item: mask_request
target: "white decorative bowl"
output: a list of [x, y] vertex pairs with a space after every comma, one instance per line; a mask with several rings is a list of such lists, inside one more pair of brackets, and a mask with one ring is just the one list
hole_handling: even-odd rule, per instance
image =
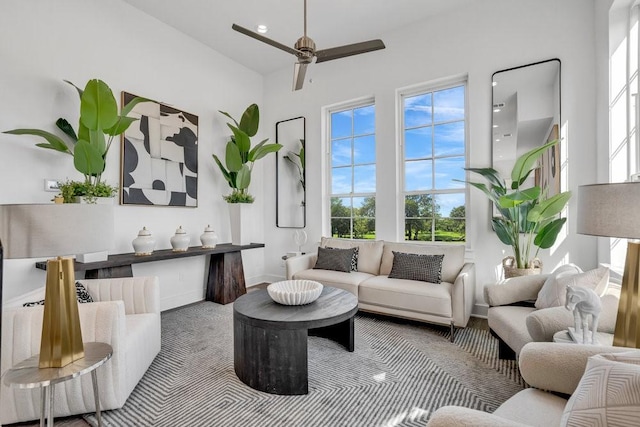
[[316, 300], [321, 294], [323, 287], [321, 283], [309, 280], [287, 280], [270, 284], [267, 288], [267, 291], [270, 297], [276, 302], [285, 305], [303, 305], [308, 304]]

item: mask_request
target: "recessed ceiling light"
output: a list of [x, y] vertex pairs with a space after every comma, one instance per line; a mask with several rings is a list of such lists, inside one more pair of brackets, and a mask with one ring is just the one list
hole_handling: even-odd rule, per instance
[[500, 127], [498, 126], [500, 125], [495, 124], [491, 127], [496, 128]]
[[262, 24], [258, 25], [256, 27], [257, 32], [263, 34], [267, 33], [268, 29], [268, 28], [266, 25]]
[[496, 86], [497, 84], [496, 80], [495, 82], [494, 80], [492, 83], [492, 86]]
[[493, 112], [497, 112], [496, 113], [501, 111], [501, 109], [499, 108], [497, 108], [493, 110]]

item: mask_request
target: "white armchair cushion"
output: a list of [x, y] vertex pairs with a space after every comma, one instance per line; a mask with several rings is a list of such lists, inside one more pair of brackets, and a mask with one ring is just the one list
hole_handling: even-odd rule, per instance
[[558, 306], [564, 306], [566, 301], [566, 290], [568, 286], [578, 286], [587, 287], [594, 290], [600, 296], [605, 293], [608, 285], [609, 277], [609, 269], [606, 267], [601, 267], [585, 272], [576, 272], [581, 269], [570, 264], [556, 269], [557, 274], [553, 274], [545, 283], [539, 293], [535, 304], [536, 308], [540, 309]]
[[574, 393], [569, 400], [563, 414], [561, 426], [578, 425], [604, 425], [612, 427], [637, 425], [640, 415], [640, 352], [635, 351], [621, 353], [596, 355], [589, 358], [585, 372]]
[[575, 264], [566, 264], [555, 269], [549, 276], [544, 283], [538, 294], [535, 304], [536, 308], [540, 309], [564, 305], [559, 302], [564, 296], [566, 289], [560, 286], [558, 282], [560, 278], [583, 273], [583, 270]]

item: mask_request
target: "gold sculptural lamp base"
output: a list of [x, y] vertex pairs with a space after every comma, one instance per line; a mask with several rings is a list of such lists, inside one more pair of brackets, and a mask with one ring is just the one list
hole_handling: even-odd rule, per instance
[[627, 252], [621, 288], [613, 345], [627, 347], [640, 348], [640, 242], [628, 241]]
[[39, 368], [63, 367], [74, 361], [84, 357], [84, 352], [75, 286], [74, 260], [70, 258], [58, 258], [47, 261], [47, 273], [43, 324], [39, 362]]

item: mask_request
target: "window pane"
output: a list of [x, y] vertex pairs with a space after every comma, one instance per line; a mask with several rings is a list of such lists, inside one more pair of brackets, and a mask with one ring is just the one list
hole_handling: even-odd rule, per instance
[[331, 139], [342, 138], [351, 135], [352, 131], [352, 110], [345, 111], [337, 112], [331, 114]]
[[446, 121], [464, 119], [464, 85], [452, 88], [434, 92], [434, 121]]
[[429, 190], [433, 188], [432, 177], [432, 162], [428, 160], [426, 161], [409, 161], [405, 163], [405, 191]]
[[465, 138], [464, 121], [451, 123], [434, 126], [435, 156], [453, 155], [459, 155], [464, 154], [465, 144]]
[[375, 163], [375, 136], [366, 136], [362, 137], [354, 138], [354, 164]]
[[352, 167], [345, 167], [341, 168], [332, 168], [332, 188], [331, 190], [332, 194], [348, 194], [352, 192], [352, 179], [351, 175]]
[[343, 198], [331, 197], [331, 217], [335, 218], [338, 217], [343, 217], [350, 218], [352, 210], [351, 209], [351, 198]]
[[354, 135], [374, 134], [375, 130], [375, 112], [374, 105], [358, 108], [353, 110], [354, 118], [353, 116], [354, 126]]
[[375, 197], [354, 197], [353, 199], [354, 217], [362, 217], [375, 218]]
[[465, 219], [465, 197], [464, 193], [457, 193], [455, 194], [439, 194], [435, 196], [435, 202], [439, 209], [436, 216], [443, 217], [460, 218]]
[[429, 194], [421, 194], [419, 195], [409, 195], [405, 197], [405, 218], [431, 218], [433, 215], [433, 196]]
[[332, 167], [350, 165], [351, 163], [351, 140], [349, 137], [348, 139], [344, 139], [332, 141], [331, 145], [331, 149]]
[[450, 158], [435, 159], [435, 188], [440, 189], [445, 189], [464, 188], [465, 184], [462, 182], [452, 181], [455, 179], [465, 181], [465, 161], [464, 157], [452, 157]]
[[353, 168], [354, 172], [354, 193], [368, 193], [375, 192], [376, 184], [375, 165], [368, 165], [364, 166], [356, 166]]
[[405, 219], [405, 240], [410, 240], [431, 241], [431, 220], [419, 219]]
[[351, 238], [350, 222], [350, 218], [331, 218], [331, 229], [332, 237]]
[[353, 238], [358, 239], [375, 239], [375, 220], [366, 218], [354, 218], [353, 229]]
[[418, 126], [431, 124], [432, 116], [431, 118], [432, 93], [404, 98], [404, 127], [409, 128]]
[[426, 127], [418, 128], [405, 131], [405, 159], [410, 160], [410, 159], [427, 158], [432, 156], [432, 143], [431, 139], [432, 127]]
[[435, 241], [465, 241], [465, 219], [438, 218], [435, 223]]

